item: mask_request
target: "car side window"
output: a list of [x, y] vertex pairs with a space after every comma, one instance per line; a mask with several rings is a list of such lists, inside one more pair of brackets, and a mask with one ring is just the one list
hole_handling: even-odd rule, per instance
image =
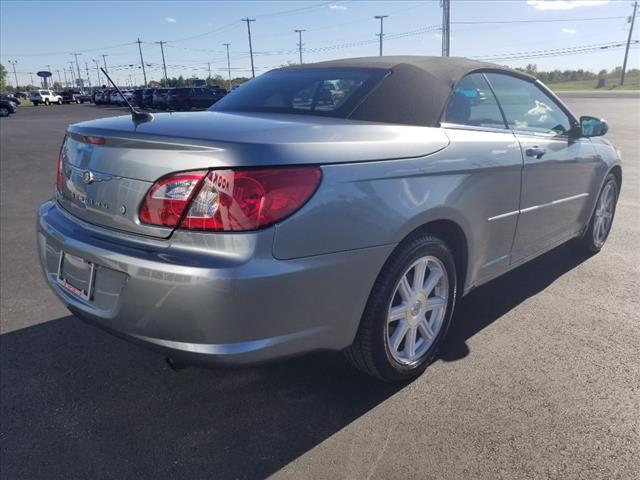
[[450, 98], [445, 111], [444, 122], [454, 124], [506, 129], [505, 122], [495, 97], [482, 73], [474, 73], [466, 76], [458, 82]]
[[569, 118], [562, 110], [558, 104], [533, 83], [507, 75], [488, 72], [487, 77], [505, 114], [509, 127], [515, 130], [557, 136], [566, 136], [571, 128], [571, 122]]

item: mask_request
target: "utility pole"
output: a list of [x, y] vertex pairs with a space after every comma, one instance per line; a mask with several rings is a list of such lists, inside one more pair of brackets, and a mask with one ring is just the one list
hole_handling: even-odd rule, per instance
[[[79, 53], [73, 53], [71, 54], [75, 56], [76, 69], [77, 67], [78, 80], [81, 80], [81, 76], [80, 69], [78, 61], [78, 56], [83, 54]], [[82, 84], [77, 86], [82, 86], [83, 82], [80, 83]]]
[[62, 85], [62, 80], [60, 74], [60, 70], [58, 69], [54, 70], [56, 71], [58, 78], [59, 83]]
[[230, 60], [229, 51], [230, 43], [225, 43], [223, 44], [226, 48], [227, 55], [228, 71], [228, 77], [229, 84], [228, 86], [230, 92], [232, 86], [231, 83], [231, 77]]
[[249, 44], [251, 63], [252, 74], [252, 78], [255, 78], [255, 72], [252, 47], [251, 33], [250, 26], [250, 22], [254, 22], [256, 20], [246, 17], [248, 18], [244, 18], [241, 20], [247, 23], [248, 34]]
[[637, 0], [634, 4], [633, 13], [631, 17], [631, 23], [627, 42], [624, 59], [621, 75], [620, 85], [624, 84], [628, 56], [634, 25], [638, 3]]
[[298, 33], [299, 39], [299, 41], [297, 45], [299, 49], [299, 61], [301, 65], [303, 63], [302, 58], [302, 45], [303, 47], [302, 38], [302, 33], [306, 31], [306, 30], [301, 29], [297, 29], [293, 31], [297, 33]]
[[35, 86], [33, 79], [33, 72], [29, 72], [31, 81], [30, 84], [31, 85]]
[[[168, 87], [168, 78], [167, 74], [165, 58], [164, 54], [163, 45], [167, 43], [166, 41], [161, 41], [157, 42], [154, 42], [160, 45], [162, 56], [164, 74], [165, 82], [165, 87]], [[145, 82], [146, 84], [146, 79]]]
[[87, 78], [89, 88], [91, 88], [91, 83], [89, 71], [88, 63], [89, 62], [85, 61], [85, 66]]
[[109, 73], [108, 72], [106, 61], [107, 54], [102, 54], [103, 61], [104, 67], [105, 72]]
[[63, 67], [62, 72], [63, 70], [65, 81], [65, 86], [69, 87], [69, 83], [68, 81], [66, 68]]
[[14, 75], [15, 80], [16, 84], [16, 90], [18, 87], [18, 79], [16, 69], [17, 60], [8, 60], [9, 63], [12, 64]]
[[142, 43], [138, 37], [136, 44], [137, 43], [138, 43], [139, 49], [140, 57], [143, 73], [144, 83], [144, 87], [147, 87], [147, 80], [145, 67], [142, 52], [141, 47], [141, 43]]
[[208, 64], [208, 79], [211, 79], [211, 64], [210, 62], [206, 63]]
[[72, 88], [75, 84], [75, 74], [73, 68], [73, 62], [69, 60], [70, 70], [71, 77], [70, 78]]
[[383, 28], [383, 24], [384, 18], [388, 18], [388, 15], [379, 15], [381, 16], [377, 16], [373, 17], [380, 20], [380, 33], [375, 35], [379, 36], [379, 55], [382, 56], [383, 54], [383, 35], [384, 37]]
[[442, 14], [442, 56], [446, 57], [450, 56], [450, 0], [441, 0]]
[[93, 59], [91, 60], [95, 63], [97, 76], [98, 80], [98, 86], [99, 88], [102, 84], [99, 68], [99, 62], [97, 59]]

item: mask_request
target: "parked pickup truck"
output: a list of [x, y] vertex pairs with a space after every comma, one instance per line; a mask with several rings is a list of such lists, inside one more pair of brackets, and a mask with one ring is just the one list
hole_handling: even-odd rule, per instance
[[91, 96], [89, 93], [79, 90], [73, 90], [69, 89], [62, 92], [62, 101], [67, 104], [74, 103], [80, 103], [91, 102]]
[[30, 93], [30, 100], [33, 104], [35, 106], [42, 104], [48, 105], [52, 103], [56, 103], [62, 105], [63, 101], [62, 96], [58, 95], [50, 90], [39, 89], [41, 90], [35, 90]]

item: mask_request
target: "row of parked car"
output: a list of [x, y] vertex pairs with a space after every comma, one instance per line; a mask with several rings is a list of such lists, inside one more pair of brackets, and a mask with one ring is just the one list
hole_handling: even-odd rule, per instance
[[94, 103], [98, 105], [102, 104], [121, 105], [125, 103], [124, 98], [134, 106], [141, 108], [148, 108], [160, 110], [186, 110], [208, 108], [228, 93], [225, 89], [215, 86], [208, 87], [151, 88], [130, 90], [123, 90], [122, 95], [115, 90], [96, 91], [93, 96]]

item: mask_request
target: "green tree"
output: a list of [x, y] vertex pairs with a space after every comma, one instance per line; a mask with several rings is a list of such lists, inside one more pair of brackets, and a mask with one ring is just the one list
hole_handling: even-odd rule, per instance
[[54, 81], [51, 87], [54, 91], [59, 91], [63, 90], [63, 86], [58, 81]]
[[4, 90], [6, 87], [6, 81], [7, 71], [4, 65], [0, 64], [0, 90]]

